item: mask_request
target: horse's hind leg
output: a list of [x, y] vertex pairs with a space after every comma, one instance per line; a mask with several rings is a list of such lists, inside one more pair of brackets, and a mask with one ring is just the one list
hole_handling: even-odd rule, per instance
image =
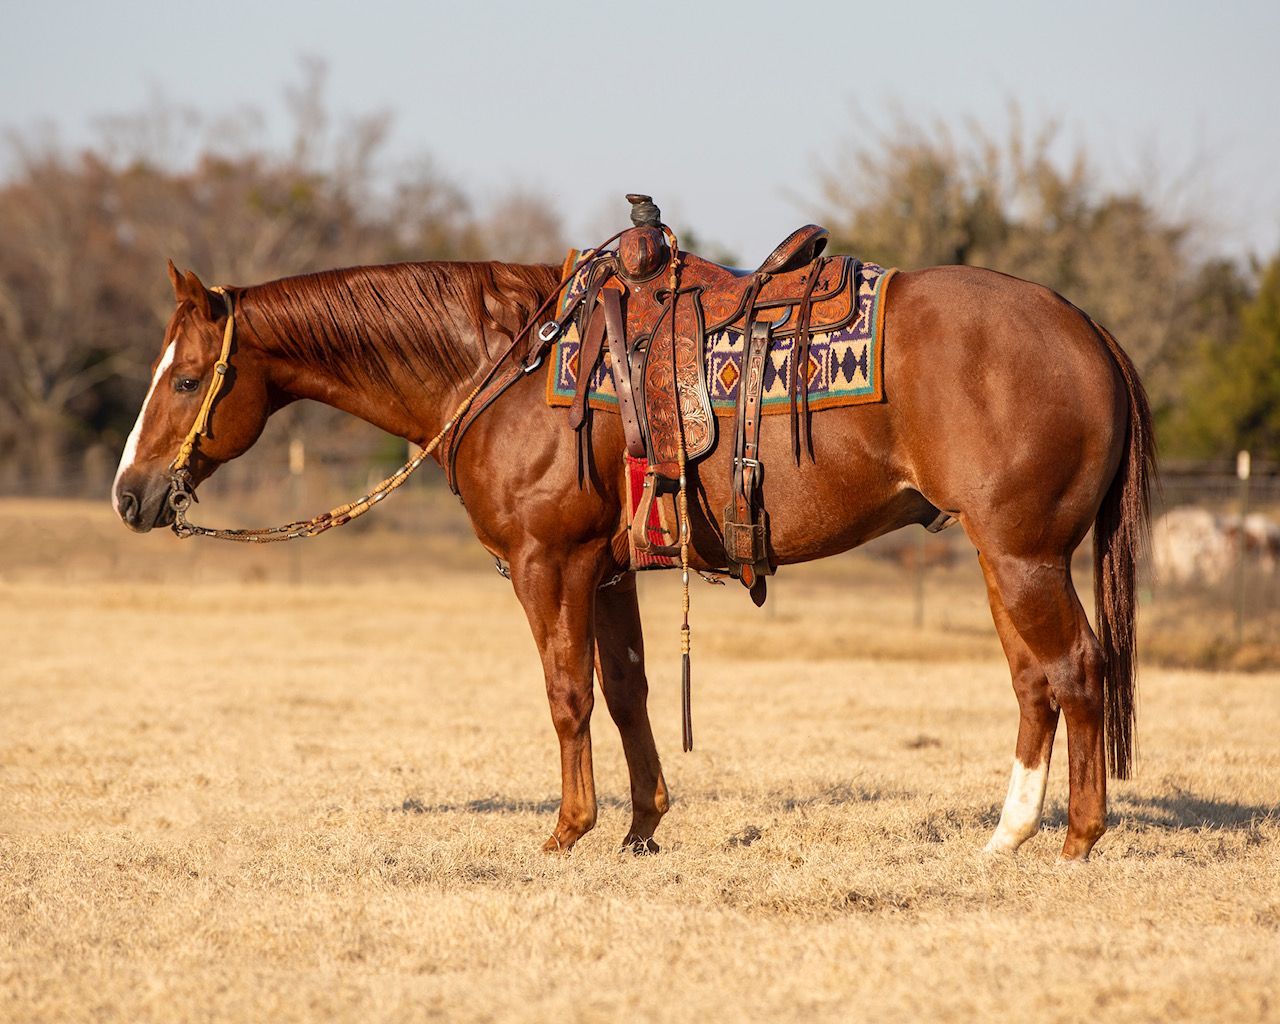
[[643, 639], [634, 574], [626, 574], [617, 584], [598, 591], [596, 602], [596, 666], [607, 707], [620, 733], [629, 773], [633, 814], [630, 829], [622, 845], [639, 853], [657, 851], [652, 838], [659, 821], [668, 809], [668, 795], [651, 727], [647, 706], [648, 685], [645, 673]]
[[1062, 852], [1063, 859], [1084, 860], [1106, 827], [1106, 769], [1104, 745], [1103, 655], [1071, 582], [1069, 554], [1053, 556], [1015, 556], [982, 550], [1000, 598], [1013, 626], [1045, 673], [1052, 696], [1065, 714], [1067, 727], [1070, 789], [1067, 834]]
[[980, 553], [979, 558], [986, 581], [991, 611], [1011, 672], [1013, 687], [1019, 703], [1020, 720], [1010, 781], [999, 824], [985, 848], [989, 852], [1011, 854], [1039, 831], [1053, 746], [1059, 715], [1045, 672], [1012, 623], [987, 560]]

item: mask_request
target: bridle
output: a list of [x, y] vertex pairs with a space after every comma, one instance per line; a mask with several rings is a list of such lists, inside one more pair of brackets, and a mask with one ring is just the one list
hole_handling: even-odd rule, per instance
[[220, 353], [209, 386], [196, 417], [169, 469], [170, 488], [167, 501], [175, 516], [171, 529], [180, 538], [196, 536], [250, 543], [269, 543], [314, 536], [358, 518], [403, 484], [433, 453], [448, 436], [450, 440], [447, 464], [451, 465], [460, 435], [450, 433], [487, 386], [490, 392], [480, 404], [484, 408], [517, 380], [539, 367], [546, 348], [562, 333], [577, 308], [574, 302], [560, 317], [547, 320], [536, 333], [537, 343], [507, 374], [495, 382], [499, 369], [562, 293], [563, 289], [581, 272], [584, 264], [621, 236], [620, 231], [586, 253], [563, 277], [545, 300], [492, 363], [490, 368], [463, 400], [436, 435], [398, 469], [363, 496], [307, 519], [272, 527], [239, 529], [205, 527], [190, 522], [185, 516], [192, 503], [197, 500], [190, 472], [191, 458], [201, 439], [210, 437], [209, 426], [214, 402], [223, 388], [230, 369], [230, 358], [235, 336], [235, 303], [231, 290], [221, 285], [210, 289], [222, 297], [227, 316]]
[[177, 524], [196, 497], [189, 470], [191, 457], [200, 438], [209, 436], [208, 426], [212, 407], [226, 380], [229, 368], [229, 358], [234, 341], [235, 325], [234, 301], [228, 289], [217, 285], [211, 290], [220, 295], [225, 305], [227, 316], [220, 355], [213, 368], [213, 376], [196, 417], [169, 469], [170, 485], [168, 504], [175, 514], [175, 531], [181, 536], [191, 535], [179, 532]]

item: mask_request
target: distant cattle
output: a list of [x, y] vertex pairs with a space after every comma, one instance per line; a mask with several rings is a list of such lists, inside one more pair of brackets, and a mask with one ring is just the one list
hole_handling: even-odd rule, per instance
[[[1174, 509], [1158, 519], [1153, 527], [1152, 554], [1157, 580], [1162, 583], [1219, 585], [1230, 578], [1240, 557], [1242, 520], [1238, 515], [1218, 514], [1201, 508], [1187, 507]], [[1275, 573], [1280, 565], [1280, 525], [1262, 514], [1253, 513], [1243, 519], [1243, 536], [1246, 564], [1251, 571]]]

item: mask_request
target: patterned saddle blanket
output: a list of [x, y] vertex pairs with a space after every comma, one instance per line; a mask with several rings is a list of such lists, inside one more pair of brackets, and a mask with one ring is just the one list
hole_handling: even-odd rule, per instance
[[[885, 289], [894, 272], [871, 263], [861, 263], [856, 284], [858, 311], [844, 327], [812, 333], [803, 379], [807, 382], [808, 407], [811, 411], [879, 402], [883, 399], [883, 330]], [[713, 413], [718, 417], [734, 417], [743, 376], [744, 340], [742, 330], [728, 326], [708, 332], [704, 349], [705, 377]], [[582, 339], [575, 323], [559, 337], [548, 361], [547, 400], [552, 407], [570, 407], [578, 388]], [[761, 407], [764, 415], [790, 412], [790, 382], [798, 343], [795, 335], [772, 337], [765, 365]], [[618, 413], [618, 397], [608, 351], [597, 364], [589, 384], [588, 403], [594, 410]], [[584, 280], [575, 279], [566, 290], [561, 302], [561, 313], [586, 285]]]

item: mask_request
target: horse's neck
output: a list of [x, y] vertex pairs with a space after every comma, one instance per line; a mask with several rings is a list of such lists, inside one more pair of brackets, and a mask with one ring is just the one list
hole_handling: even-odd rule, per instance
[[[345, 373], [331, 360], [301, 358], [286, 355], [274, 338], [257, 338], [257, 346], [267, 362], [267, 375], [273, 387], [291, 400], [302, 399], [317, 401], [356, 416], [393, 435], [421, 444], [436, 434], [470, 387], [470, 375], [454, 380], [446, 380], [422, 367], [390, 358], [382, 360], [390, 383], [375, 383], [370, 375], [361, 372]], [[459, 329], [453, 343], [461, 350], [480, 350], [479, 332]]]
[[280, 366], [272, 372], [272, 380], [280, 382], [279, 387], [290, 399], [306, 399], [320, 402], [358, 417], [391, 434], [422, 445], [439, 430], [458, 401], [452, 396], [466, 393], [460, 386], [442, 386], [402, 373], [393, 391], [373, 386], [366, 380], [346, 381], [327, 369], [293, 363]]

